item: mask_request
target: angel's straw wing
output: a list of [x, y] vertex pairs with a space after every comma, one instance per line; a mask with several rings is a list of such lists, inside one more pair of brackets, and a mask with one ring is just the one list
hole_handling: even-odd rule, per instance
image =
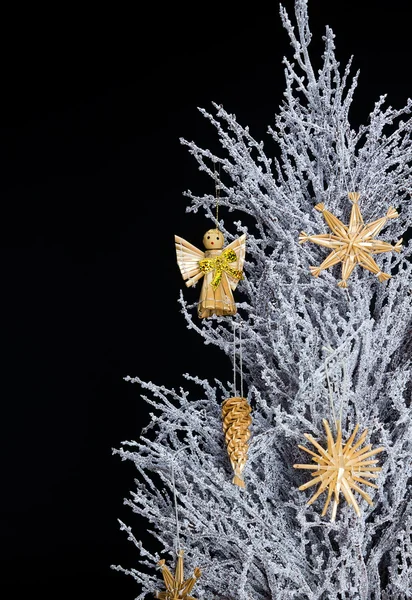
[[175, 235], [175, 242], [177, 261], [180, 270], [187, 287], [194, 285], [204, 274], [199, 267], [199, 261], [205, 257], [205, 253], [200, 250], [179, 236]]
[[[244, 234], [236, 239], [224, 248], [225, 252], [228, 249], [233, 249], [235, 252], [237, 257], [237, 261], [229, 264], [232, 267], [240, 271], [243, 271], [244, 262], [245, 258], [246, 244], [246, 234]], [[239, 282], [238, 280], [233, 278], [228, 275], [228, 279], [230, 284], [231, 289], [234, 290]]]

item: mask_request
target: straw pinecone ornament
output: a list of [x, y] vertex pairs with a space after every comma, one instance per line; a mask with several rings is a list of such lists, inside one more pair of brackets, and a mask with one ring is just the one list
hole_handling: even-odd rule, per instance
[[241, 487], [245, 487], [245, 483], [242, 477], [242, 472], [246, 464], [248, 449], [248, 441], [250, 437], [250, 426], [252, 422], [251, 411], [251, 407], [245, 398], [241, 397], [231, 397], [224, 401], [222, 407], [223, 431], [224, 431], [227, 450], [234, 473], [234, 477], [232, 483]]

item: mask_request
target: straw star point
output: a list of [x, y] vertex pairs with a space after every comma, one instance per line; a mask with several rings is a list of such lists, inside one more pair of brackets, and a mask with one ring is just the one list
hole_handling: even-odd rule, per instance
[[384, 450], [383, 446], [372, 450], [372, 444], [361, 447], [367, 437], [367, 428], [355, 444], [354, 441], [359, 428], [358, 423], [345, 445], [342, 441], [342, 433], [340, 421], [336, 422], [337, 434], [335, 442], [328, 421], [323, 418], [323, 423], [327, 437], [327, 448], [325, 449], [309, 434], [305, 434], [306, 439], [316, 448], [318, 454], [301, 445], [297, 446], [311, 455], [315, 464], [293, 464], [294, 469], [311, 469], [312, 480], [300, 486], [298, 490], [304, 490], [319, 483], [318, 489], [306, 504], [310, 505], [325, 491], [329, 491], [326, 500], [321, 516], [325, 516], [333, 495], [334, 497], [332, 509], [331, 521], [335, 521], [341, 491], [346, 500], [353, 508], [356, 514], [360, 517], [360, 509], [353, 492], [357, 492], [367, 501], [369, 505], [373, 505], [371, 498], [358, 484], [362, 484], [374, 488], [379, 487], [367, 479], [376, 479], [381, 468], [377, 466], [378, 460], [371, 458]]
[[356, 192], [349, 192], [348, 196], [352, 203], [349, 225], [345, 225], [335, 216], [324, 208], [322, 203], [316, 205], [315, 209], [321, 212], [332, 233], [328, 234], [311, 235], [301, 232], [299, 239], [300, 244], [309, 241], [328, 248], [332, 250], [325, 260], [317, 267], [313, 266], [309, 267], [313, 277], [318, 277], [321, 271], [341, 262], [342, 266], [342, 279], [337, 285], [342, 288], [347, 288], [347, 282], [354, 268], [359, 265], [376, 275], [379, 281], [382, 282], [392, 277], [388, 274], [382, 272], [371, 255], [392, 251], [400, 252], [402, 247], [402, 238], [394, 245], [381, 240], [375, 239], [388, 220], [398, 217], [398, 212], [392, 207], [388, 208], [387, 215], [365, 225], [358, 203], [360, 194]]

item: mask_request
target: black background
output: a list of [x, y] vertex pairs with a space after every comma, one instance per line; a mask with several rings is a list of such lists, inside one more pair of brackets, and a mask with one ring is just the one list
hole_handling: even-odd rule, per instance
[[[195, 333], [186, 329], [177, 301], [182, 282], [175, 262], [173, 236], [176, 232], [200, 247], [202, 234], [211, 224], [201, 215], [185, 214], [184, 190], [214, 193], [212, 181], [197, 169], [197, 164], [178, 140], [182, 136], [212, 150], [218, 150], [216, 133], [195, 107], [211, 108], [211, 100], [221, 104], [259, 139], [266, 138], [268, 154], [272, 145], [265, 133], [283, 96], [284, 85], [282, 55], [292, 56], [286, 33], [281, 27], [277, 4], [256, 3], [228, 6], [194, 3], [189, 6], [147, 4], [90, 9], [67, 7], [3, 15], [1, 27], [1, 89], [0, 132], [2, 348], [1, 361], [2, 450], [1, 535], [2, 597], [23, 599], [34, 593], [43, 598], [135, 598], [138, 590], [132, 579], [109, 569], [112, 563], [134, 568], [139, 554], [118, 528], [117, 517], [133, 526], [136, 537], [145, 537], [144, 526], [121, 502], [133, 487], [134, 467], [110, 453], [123, 440], [136, 438], [149, 417], [138, 387], [122, 380], [127, 374], [174, 387], [184, 384], [183, 373], [230, 378], [230, 364], [212, 348], [204, 346]], [[337, 53], [342, 65], [354, 53], [354, 66], [362, 71], [352, 113], [353, 124], [365, 121], [379, 95], [387, 92], [390, 105], [401, 107], [411, 93], [410, 66], [411, 59], [408, 2], [347, 1], [338, 3], [312, 0], [309, 7], [314, 37], [312, 55], [320, 57], [324, 25], [331, 25], [337, 35]], [[196, 301], [198, 288], [184, 291], [189, 300]], [[284, 2], [291, 13], [292, 0]]]

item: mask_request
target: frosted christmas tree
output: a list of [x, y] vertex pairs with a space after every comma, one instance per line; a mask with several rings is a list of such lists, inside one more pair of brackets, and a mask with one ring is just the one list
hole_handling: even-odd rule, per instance
[[[126, 502], [145, 519], [156, 540], [158, 554], [144, 547], [125, 523], [120, 526], [136, 545], [136, 568], [113, 567], [135, 577], [143, 597], [179, 598], [252, 600], [398, 600], [412, 597], [412, 362], [412, 243], [401, 243], [411, 224], [412, 100], [400, 110], [385, 106], [385, 96], [378, 99], [365, 126], [355, 131], [347, 118], [358, 79], [336, 62], [333, 31], [326, 29], [323, 63], [316, 73], [307, 50], [311, 39], [306, 0], [296, 0], [294, 24], [281, 6], [280, 15], [293, 47], [293, 61], [285, 57], [286, 91], [273, 129], [268, 130], [277, 146], [276, 158], [266, 154], [263, 146], [222, 107], [215, 105], [215, 114], [201, 111], [219, 133], [222, 157], [183, 140], [201, 168], [216, 180], [216, 164], [222, 173], [220, 205], [227, 219], [217, 224], [228, 243], [247, 233], [244, 275], [237, 288], [237, 315], [198, 319], [196, 304], [187, 304], [187, 290], [182, 290], [181, 305], [187, 326], [221, 350], [238, 370], [242, 359], [243, 382], [253, 418], [244, 478], [247, 486], [234, 485], [222, 424], [222, 402], [236, 394], [230, 383], [187, 377], [197, 387], [197, 397], [128, 377], [141, 386], [156, 415], [139, 440], [125, 443], [117, 453], [136, 464], [139, 484]], [[213, 223], [216, 199], [189, 194], [191, 211], [202, 210]], [[227, 217], [234, 210], [245, 217], [233, 223]], [[234, 338], [234, 322], [243, 339]]]

